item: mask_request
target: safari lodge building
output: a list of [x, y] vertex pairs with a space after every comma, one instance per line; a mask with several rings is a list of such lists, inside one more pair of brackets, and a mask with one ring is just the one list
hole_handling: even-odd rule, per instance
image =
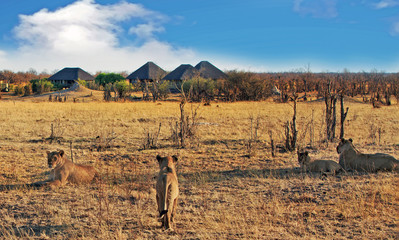
[[59, 86], [66, 87], [71, 87], [77, 80], [94, 81], [95, 79], [93, 76], [80, 68], [64, 68], [47, 79], [49, 80], [54, 84], [61, 85]]

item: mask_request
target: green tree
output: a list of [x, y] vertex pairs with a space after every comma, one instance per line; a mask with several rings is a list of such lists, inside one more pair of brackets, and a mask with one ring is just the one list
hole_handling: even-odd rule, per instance
[[109, 84], [105, 85], [104, 90], [104, 100], [107, 101], [111, 101], [112, 99], [111, 93], [113, 90], [113, 86], [110, 82]]
[[24, 95], [25, 91], [24, 86], [16, 85], [14, 88], [14, 94], [18, 96], [20, 95]]
[[113, 88], [117, 94], [119, 99], [125, 99], [132, 90], [132, 86], [127, 82], [124, 80], [116, 82], [113, 84]]
[[109, 83], [113, 84], [114, 83], [124, 80], [126, 79], [122, 76], [122, 75], [114, 73], [100, 73], [95, 79], [95, 83], [99, 85], [104, 86]]
[[183, 89], [192, 101], [200, 102], [200, 101], [204, 100], [209, 101], [214, 99], [216, 87], [216, 81], [211, 79], [205, 79], [200, 77], [196, 77], [186, 82]]
[[32, 94], [32, 84], [28, 84], [24, 86], [24, 96], [28, 96]]
[[162, 81], [161, 83], [157, 83], [158, 85], [158, 93], [160, 98], [162, 99], [166, 99], [170, 93], [170, 82], [168, 81]]
[[51, 91], [52, 90], [54, 86], [51, 82], [46, 79], [34, 79], [36, 80], [31, 80], [30, 82], [32, 86], [32, 92], [35, 93], [41, 94], [47, 92]]

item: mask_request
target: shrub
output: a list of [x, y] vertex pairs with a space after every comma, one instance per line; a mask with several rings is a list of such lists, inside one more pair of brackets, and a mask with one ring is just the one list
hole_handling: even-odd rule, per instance
[[190, 97], [190, 100], [199, 102], [203, 100], [209, 101], [214, 99], [215, 95], [216, 84], [215, 80], [210, 79], [206, 79], [199, 77], [191, 79], [184, 84], [183, 88], [186, 94], [186, 95]]
[[111, 93], [113, 90], [113, 85], [111, 83], [107, 83], [109, 84], [105, 85], [104, 90], [104, 100], [106, 101], [110, 101], [112, 100]]
[[158, 83], [158, 93], [160, 98], [162, 99], [166, 99], [170, 93], [170, 82], [168, 81], [163, 81], [160, 83]]
[[109, 83], [115, 83], [126, 79], [122, 76], [122, 75], [114, 73], [100, 73], [95, 79], [95, 83], [99, 85], [104, 86]]
[[25, 91], [24, 87], [23, 86], [15, 85], [14, 90], [14, 95], [20, 96], [18, 95], [24, 95]]
[[170, 92], [170, 82], [168, 81], [160, 81], [156, 82], [152, 82], [149, 86], [149, 90], [151, 93], [153, 97], [154, 102], [155, 101], [159, 99], [166, 99], [168, 96]]
[[92, 81], [91, 81], [87, 82], [87, 83], [86, 87], [93, 90], [104, 90], [104, 87], [101, 85], [99, 85]]
[[86, 87], [87, 87], [88, 83], [84, 80], [79, 79], [76, 81], [80, 84], [79, 85]]
[[32, 95], [32, 84], [28, 84], [24, 86], [24, 96], [27, 96]]
[[32, 86], [32, 92], [34, 93], [41, 94], [46, 92], [50, 92], [52, 90], [54, 86], [51, 82], [46, 79], [35, 79], [30, 81]]
[[264, 100], [272, 95], [272, 86], [271, 82], [265, 79], [260, 76], [253, 73], [247, 72], [232, 71], [228, 73], [228, 79], [219, 80], [216, 85], [216, 90], [220, 96], [222, 96], [228, 101], [251, 101]]
[[126, 99], [126, 98], [130, 92], [131, 94], [132, 89], [131, 85], [127, 82], [124, 80], [120, 81], [119, 81], [113, 84], [114, 91], [117, 93], [119, 99]]

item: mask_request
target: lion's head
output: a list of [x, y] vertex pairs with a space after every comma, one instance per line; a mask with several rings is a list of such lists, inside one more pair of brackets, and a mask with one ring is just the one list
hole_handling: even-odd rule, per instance
[[58, 151], [54, 151], [54, 152], [47, 151], [48, 160], [48, 164], [49, 168], [53, 168], [57, 166], [58, 164], [62, 163], [64, 155], [64, 151], [62, 150]]
[[156, 158], [159, 164], [160, 169], [164, 168], [165, 167], [173, 167], [178, 160], [178, 158], [174, 155], [172, 156], [162, 157], [159, 155], [158, 154]]
[[303, 152], [297, 151], [298, 159], [298, 161], [300, 165], [304, 165], [310, 162], [309, 152], [307, 151]]
[[347, 139], [342, 138], [340, 142], [337, 147], [337, 153], [339, 154], [351, 148], [353, 148], [353, 140], [351, 139], [345, 140]]

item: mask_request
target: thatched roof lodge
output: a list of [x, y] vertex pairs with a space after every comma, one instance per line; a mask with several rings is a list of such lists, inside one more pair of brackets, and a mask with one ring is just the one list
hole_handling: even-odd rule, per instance
[[80, 80], [90, 81], [94, 81], [95, 78], [91, 75], [85, 71], [80, 68], [64, 68], [47, 79], [49, 80], [54, 84], [58, 84], [62, 86], [69, 87], [73, 85], [75, 81]]
[[202, 61], [195, 66], [195, 67], [199, 72], [201, 77], [208, 79], [212, 79], [215, 80], [219, 79], [223, 79], [227, 78], [227, 75], [222, 71], [207, 61]]
[[137, 81], [147, 81], [151, 82], [156, 81], [161, 79], [166, 75], [166, 71], [165, 71], [153, 62], [147, 62], [147, 63], [129, 75], [127, 78], [130, 82], [131, 83]]
[[172, 80], [177, 81], [188, 80], [200, 75], [199, 71], [191, 65], [189, 64], [183, 64], [181, 65], [171, 72], [164, 77], [163, 80]]

